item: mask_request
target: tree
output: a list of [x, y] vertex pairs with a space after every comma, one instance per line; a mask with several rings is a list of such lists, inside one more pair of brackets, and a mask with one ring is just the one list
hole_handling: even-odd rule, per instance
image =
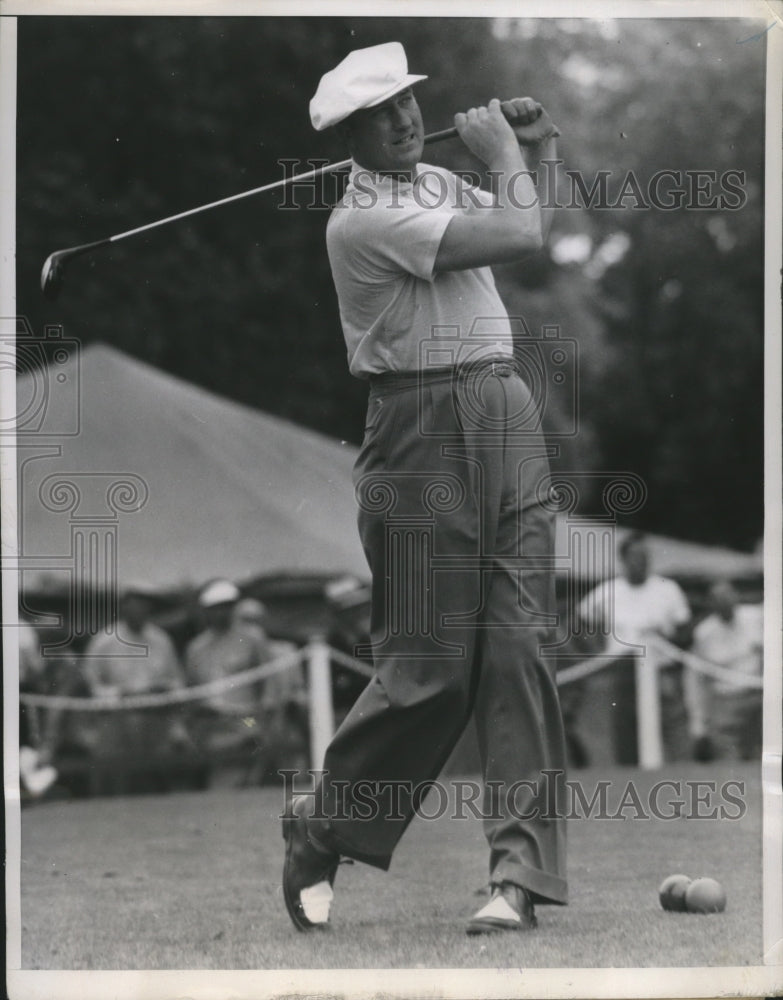
[[[430, 75], [418, 88], [428, 128], [446, 127], [456, 111], [498, 96], [539, 95], [561, 127], [563, 165], [589, 185], [605, 169], [613, 198], [631, 171], [643, 195], [659, 170], [741, 170], [744, 202], [739, 210], [634, 208], [633, 192], [613, 211], [572, 198], [567, 174], [548, 252], [527, 263], [498, 269], [498, 284], [510, 310], [534, 331], [552, 322], [579, 344], [581, 409], [578, 435], [562, 445], [564, 466], [632, 469], [645, 477], [651, 498], [639, 517], [648, 528], [750, 547], [760, 535], [762, 523], [762, 188], [764, 39], [737, 44], [760, 30], [756, 22], [727, 19], [595, 20], [455, 18], [157, 18], [21, 17], [19, 23], [17, 148], [18, 304], [36, 330], [55, 322], [86, 343], [100, 339], [215, 391], [356, 443], [361, 436], [367, 387], [349, 376], [324, 241], [327, 209], [304, 208], [312, 192], [297, 193], [298, 209], [281, 209], [282, 197], [265, 195], [144, 235], [73, 263], [59, 301], [48, 305], [37, 290], [40, 265], [51, 250], [95, 239], [282, 176], [279, 159], [343, 158], [336, 137], [311, 130], [306, 107], [321, 75], [353, 48], [395, 38], [405, 44], [411, 68]], [[481, 168], [458, 141], [428, 148], [427, 159], [467, 171]], [[575, 235], [588, 249], [580, 260], [561, 260], [556, 249]], [[551, 430], [567, 418], [562, 397], [544, 416]]]

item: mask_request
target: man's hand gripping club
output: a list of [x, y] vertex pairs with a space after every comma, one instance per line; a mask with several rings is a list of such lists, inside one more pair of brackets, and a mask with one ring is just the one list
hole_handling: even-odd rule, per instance
[[543, 144], [556, 134], [556, 128], [541, 107], [529, 97], [507, 102], [509, 114], [514, 114], [514, 126], [510, 123], [498, 99], [455, 116], [455, 126], [465, 145], [488, 166], [493, 184], [494, 206], [454, 216], [444, 233], [435, 263], [435, 271], [457, 270], [519, 260], [540, 249], [543, 243], [542, 220], [538, 197], [523, 150], [536, 159]]

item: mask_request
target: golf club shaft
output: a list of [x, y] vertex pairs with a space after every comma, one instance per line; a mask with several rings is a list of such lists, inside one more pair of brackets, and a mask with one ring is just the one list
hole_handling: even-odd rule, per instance
[[[336, 172], [350, 167], [353, 161], [349, 158], [267, 184], [238, 193], [170, 216], [109, 237], [105, 240], [89, 245], [91, 249], [106, 243], [112, 243], [202, 212], [226, 205], [254, 195], [266, 192], [292, 184], [312, 179], [328, 173]], [[456, 128], [452, 127], [425, 136], [423, 140], [425, 144], [433, 143], [456, 137], [458, 133]]]

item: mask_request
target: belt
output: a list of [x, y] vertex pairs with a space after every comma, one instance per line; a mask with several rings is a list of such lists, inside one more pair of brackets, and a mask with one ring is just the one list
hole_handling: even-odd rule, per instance
[[371, 388], [405, 389], [424, 384], [448, 381], [458, 378], [467, 378], [474, 375], [486, 373], [506, 377], [513, 374], [519, 374], [513, 358], [503, 356], [484, 358], [457, 366], [441, 367], [415, 371], [391, 371], [370, 375], [369, 380]]

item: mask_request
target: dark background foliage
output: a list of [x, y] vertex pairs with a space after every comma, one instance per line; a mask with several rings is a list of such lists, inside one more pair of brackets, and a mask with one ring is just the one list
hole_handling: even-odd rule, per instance
[[[561, 443], [561, 465], [570, 468], [637, 471], [646, 481], [650, 498], [637, 520], [649, 530], [752, 549], [763, 529], [763, 148], [765, 44], [760, 23], [731, 19], [588, 20], [323, 18], [25, 17], [19, 21], [17, 158], [18, 309], [37, 329], [54, 322], [86, 344], [98, 339], [217, 392], [352, 442], [361, 438], [367, 386], [349, 377], [324, 242], [327, 210], [305, 209], [308, 191], [297, 194], [298, 209], [282, 210], [280, 193], [258, 196], [119, 244], [70, 265], [60, 299], [48, 304], [37, 289], [41, 263], [52, 250], [93, 240], [282, 177], [281, 159], [344, 158], [334, 136], [312, 131], [306, 107], [321, 75], [353, 48], [398, 38], [406, 46], [412, 71], [430, 74], [416, 90], [430, 131], [451, 125], [453, 112], [498, 96], [531, 94], [544, 102], [561, 128], [560, 156], [590, 184], [599, 170], [610, 170], [609, 191], [616, 196], [630, 170], [643, 193], [656, 170], [744, 170], [742, 208], [643, 208], [630, 196], [619, 206], [559, 210], [547, 248], [532, 262], [497, 269], [498, 284], [510, 310], [534, 332], [554, 323], [578, 345], [579, 434]], [[480, 168], [458, 141], [427, 150], [427, 159], [458, 169]], [[563, 400], [554, 398], [544, 417], [550, 430], [568, 421]]]

